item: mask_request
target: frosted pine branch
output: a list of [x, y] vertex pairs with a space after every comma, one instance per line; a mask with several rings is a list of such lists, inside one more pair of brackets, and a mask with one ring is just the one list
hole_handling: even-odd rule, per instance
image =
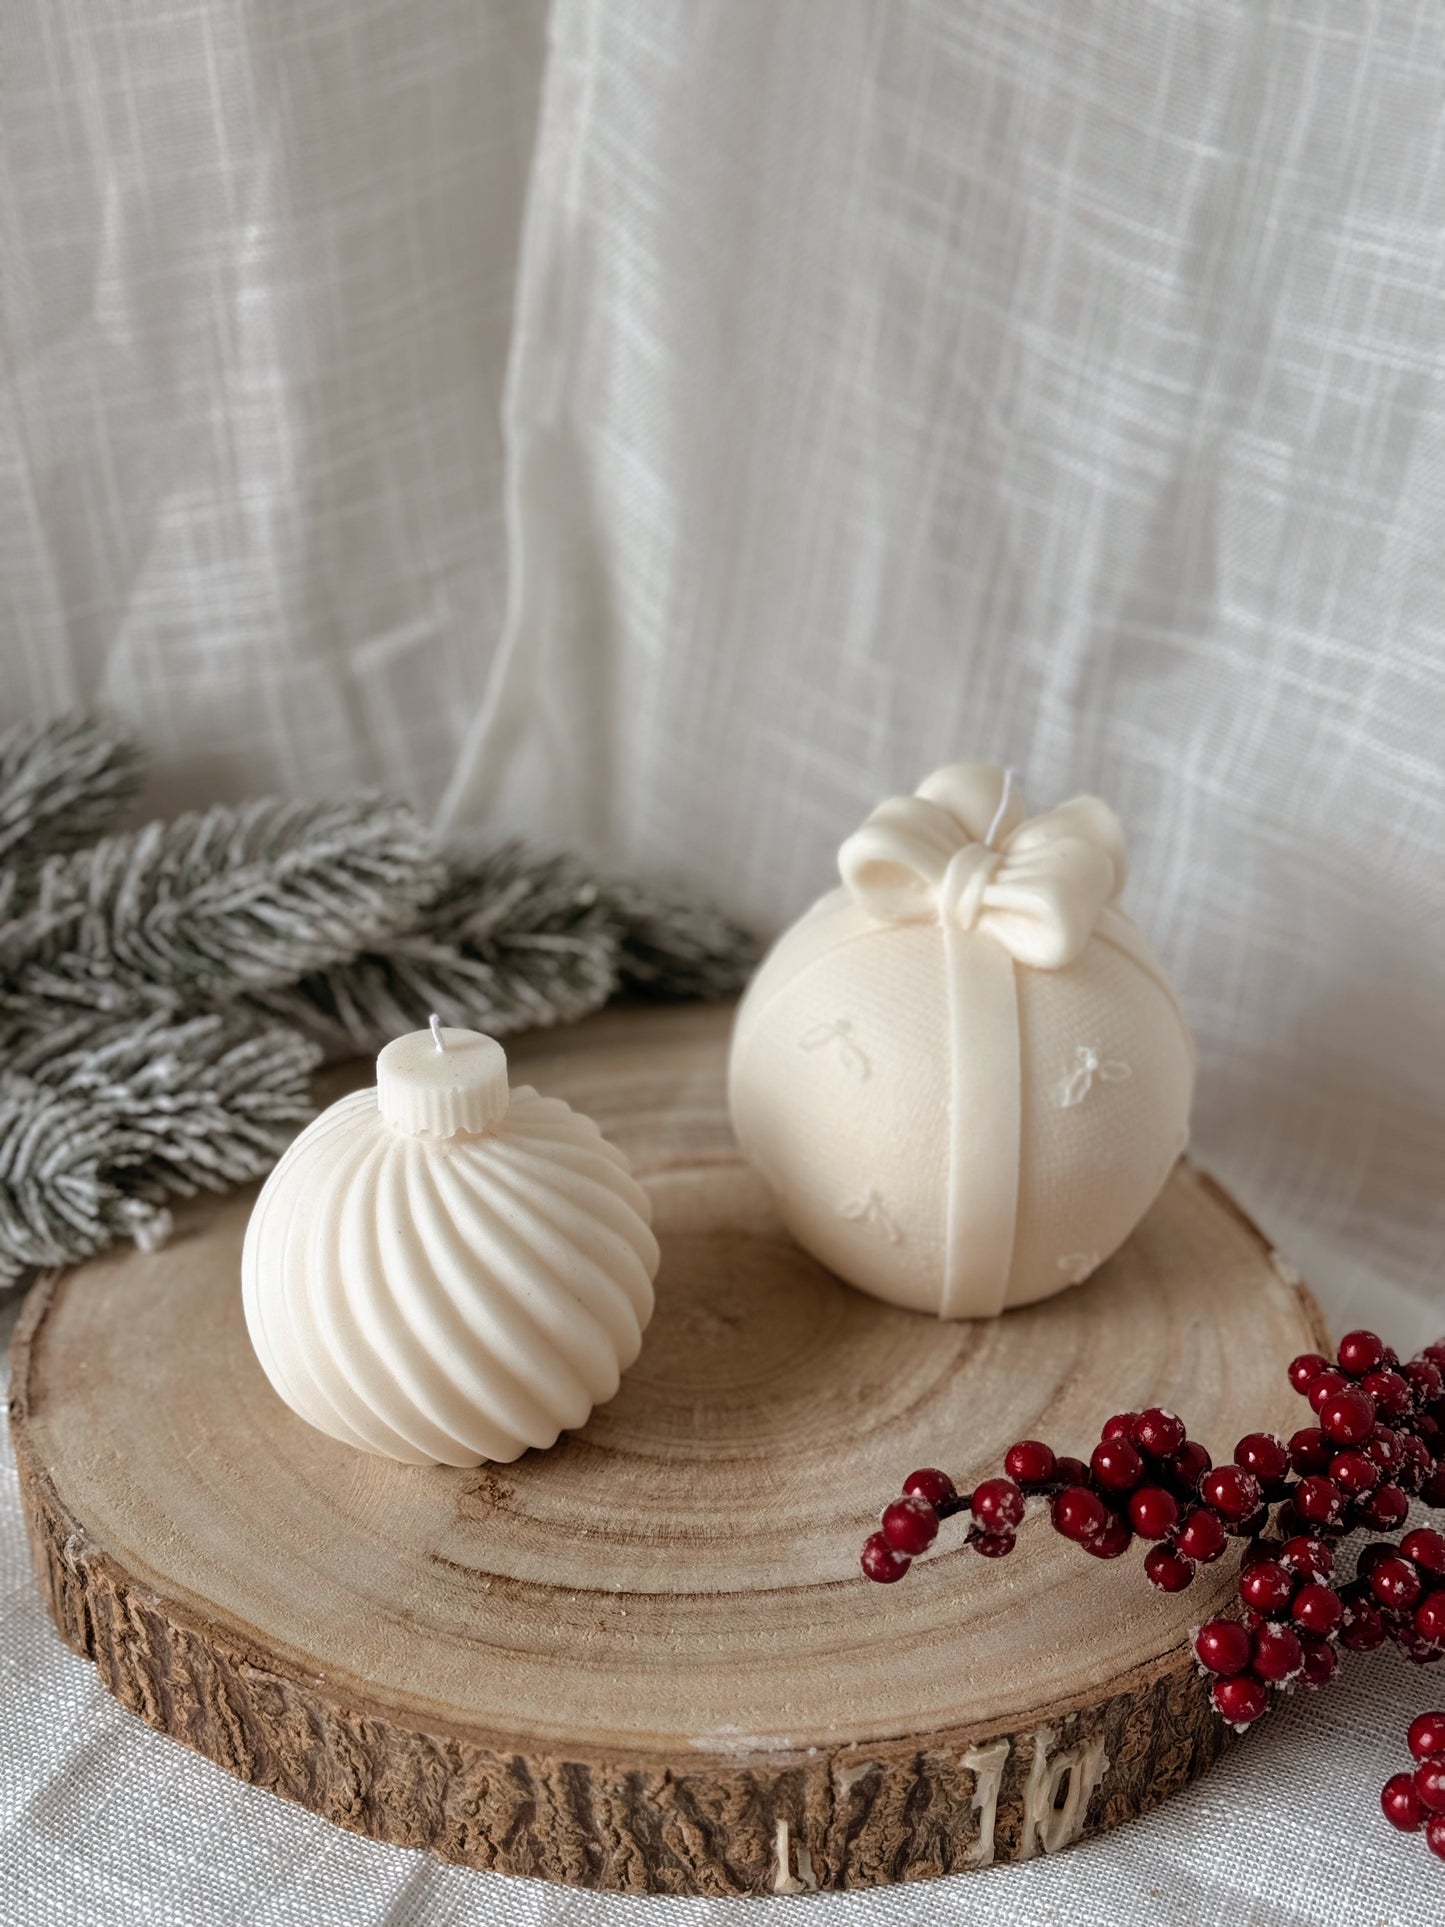
[[654, 884], [616, 878], [601, 885], [608, 915], [617, 932], [619, 988], [651, 998], [677, 1000], [715, 1000], [740, 993], [757, 962], [760, 946], [753, 935], [708, 902]]
[[162, 1242], [169, 1228], [166, 1199], [228, 1188], [264, 1174], [312, 1110], [307, 1085], [320, 1054], [315, 1044], [279, 1027], [259, 1029], [240, 1011], [175, 1024], [154, 1016], [140, 1023], [83, 1018], [8, 1055], [0, 1081], [0, 1287], [13, 1284], [29, 1270], [74, 1262], [128, 1236], [147, 1247]]
[[61, 718], [44, 724], [19, 726], [0, 733], [0, 866], [37, 861], [40, 857], [81, 847], [114, 826], [117, 812], [129, 801], [140, 783], [139, 759], [133, 747], [116, 733], [78, 718]]
[[212, 809], [77, 847], [120, 804], [134, 777], [130, 753], [99, 729], [64, 723], [0, 737], [0, 1283], [93, 1254], [120, 1237], [159, 1243], [169, 1224], [166, 1200], [202, 1189], [218, 1190], [265, 1172], [308, 1112], [307, 1075], [321, 1055], [371, 1051], [438, 1012], [445, 1022], [502, 1034], [577, 1019], [626, 989], [651, 996], [716, 996], [738, 989], [755, 959], [754, 941], [714, 910], [646, 885], [601, 881], [572, 857], [536, 858], [515, 845], [446, 865], [407, 809], [367, 795], [329, 804], [272, 801]]
[[22, 880], [0, 929], [0, 980], [12, 1023], [40, 1004], [139, 1015], [149, 1008], [212, 1008], [243, 993], [281, 985], [379, 944], [411, 924], [421, 906], [440, 888], [446, 875], [419, 822], [406, 807], [364, 795], [327, 803], [269, 800], [193, 813], [47, 860]]
[[719, 996], [739, 989], [756, 956], [754, 940], [715, 910], [644, 886], [601, 883], [575, 858], [537, 858], [514, 843], [485, 856], [455, 862], [448, 886], [422, 910], [415, 925], [353, 961], [309, 976], [293, 987], [258, 995], [257, 1006], [319, 1039], [331, 1055], [374, 1050], [395, 1035], [422, 1026], [432, 1010], [447, 1024], [482, 1029], [496, 1036], [577, 1019], [600, 1007], [622, 987], [657, 996]]

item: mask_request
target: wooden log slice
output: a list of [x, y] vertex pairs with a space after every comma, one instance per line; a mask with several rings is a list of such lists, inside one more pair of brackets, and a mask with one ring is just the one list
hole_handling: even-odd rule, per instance
[[1135, 1237], [1088, 1285], [990, 1323], [948, 1325], [874, 1302], [831, 1278], [791, 1243], [733, 1148], [723, 1097], [726, 1011], [622, 1012], [513, 1049], [514, 1073], [589, 1110], [631, 1156], [652, 1194], [664, 1254], [655, 1323], [618, 1397], [551, 1452], [475, 1471], [406, 1468], [354, 1453], [302, 1425], [272, 1394], [248, 1348], [237, 1269], [250, 1195], [191, 1209], [163, 1252], [107, 1256], [36, 1290], [17, 1336], [12, 1421], [36, 1563], [56, 1624], [126, 1707], [228, 1769], [359, 1832], [469, 1864], [602, 1888], [713, 1894], [888, 1883], [1047, 1852], [1151, 1807], [1211, 1763], [1225, 1740], [1188, 1653], [1187, 1629], [1232, 1596], [1233, 1556], [1174, 1598], [1152, 1592], [1133, 1557], [1097, 1563], [1037, 1523], [1002, 1562], [964, 1551], [957, 1528], [897, 1586], [878, 1587], [858, 1574], [859, 1544], [910, 1468], [937, 1462], [971, 1486], [1020, 1435], [1086, 1454], [1108, 1412], [1157, 1402], [1178, 1408], [1217, 1455], [1246, 1430], [1294, 1422], [1282, 1364], [1322, 1338], [1310, 1298], [1216, 1185], [1182, 1166]]

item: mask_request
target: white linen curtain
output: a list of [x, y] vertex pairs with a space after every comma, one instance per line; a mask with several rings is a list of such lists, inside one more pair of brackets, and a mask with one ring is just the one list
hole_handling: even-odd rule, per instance
[[[1442, 1327], [1445, 568], [1445, 15], [1434, 0], [538, 0], [170, 0], [10, 0], [0, 31], [0, 702], [6, 717], [81, 705], [122, 715], [164, 759], [155, 804], [372, 781], [413, 795], [463, 841], [510, 828], [692, 881], [769, 927], [827, 884], [833, 849], [877, 798], [960, 756], [1013, 761], [1039, 804], [1091, 786], [1119, 809], [1135, 858], [1128, 901], [1175, 975], [1202, 1049], [1195, 1143], [1300, 1261], [1338, 1321], [1370, 1319], [1410, 1345]], [[1269, 1920], [1419, 1917], [1416, 1855], [1354, 1842], [1372, 1884], [1321, 1891], [1291, 1848], [1281, 1807]], [[1138, 1829], [1090, 1851], [1118, 1911], [1092, 1913], [1082, 1873], [1058, 1887], [1059, 1920], [1158, 1918], [1129, 1864]], [[1149, 1835], [1194, 1918], [1217, 1897], [1179, 1801]], [[1368, 1806], [1369, 1771], [1339, 1756], [1312, 1812], [1337, 1868], [1342, 1788]], [[1012, 1890], [994, 1882], [929, 1919], [998, 1918]]]

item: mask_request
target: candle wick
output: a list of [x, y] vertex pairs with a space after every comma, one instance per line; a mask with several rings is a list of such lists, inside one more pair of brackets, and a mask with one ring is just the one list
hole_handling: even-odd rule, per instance
[[1000, 799], [984, 839], [985, 846], [991, 848], [1008, 810], [1016, 780], [1016, 770], [1010, 766], [1005, 769], [1003, 787]]
[[446, 1048], [441, 1026], [441, 1022], [438, 1014], [434, 1012], [429, 1015], [429, 1026], [436, 1050], [443, 1053]]

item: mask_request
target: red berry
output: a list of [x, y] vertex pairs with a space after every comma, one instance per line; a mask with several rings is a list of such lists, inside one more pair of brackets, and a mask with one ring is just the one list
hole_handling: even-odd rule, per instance
[[1401, 1464], [1403, 1457], [1403, 1445], [1399, 1436], [1391, 1429], [1377, 1423], [1364, 1447], [1369, 1457], [1386, 1472], [1392, 1472]]
[[1095, 1480], [1107, 1491], [1120, 1494], [1132, 1491], [1142, 1480], [1144, 1469], [1143, 1460], [1137, 1449], [1125, 1439], [1103, 1440], [1092, 1452], [1090, 1464]]
[[1337, 1454], [1330, 1462], [1327, 1475], [1350, 1497], [1361, 1497], [1379, 1484], [1381, 1477], [1380, 1468], [1362, 1450], [1350, 1449]]
[[1133, 1533], [1125, 1520], [1117, 1515], [1110, 1515], [1103, 1531], [1084, 1542], [1084, 1550], [1101, 1559], [1111, 1559], [1122, 1555], [1132, 1543]]
[[884, 1510], [880, 1521], [882, 1536], [895, 1551], [910, 1555], [922, 1554], [931, 1546], [937, 1535], [938, 1519], [934, 1508], [927, 1500], [914, 1496], [906, 1496], [890, 1503]]
[[1341, 1373], [1333, 1369], [1327, 1369], [1315, 1377], [1311, 1383], [1307, 1394], [1308, 1402], [1317, 1414], [1321, 1411], [1322, 1406], [1339, 1393], [1351, 1389], [1349, 1380]]
[[968, 1536], [968, 1542], [976, 1552], [985, 1557], [996, 1558], [1005, 1556], [1015, 1548], [1016, 1536], [1011, 1530], [994, 1533], [981, 1531], [971, 1526]]
[[1133, 1441], [1154, 1459], [1171, 1459], [1186, 1443], [1185, 1426], [1176, 1415], [1162, 1408], [1148, 1408], [1139, 1415], [1132, 1432]]
[[1366, 1330], [1357, 1330], [1346, 1334], [1337, 1348], [1337, 1358], [1340, 1368], [1351, 1376], [1358, 1378], [1377, 1367], [1383, 1362], [1386, 1348], [1382, 1340], [1375, 1334]]
[[1436, 1857], [1445, 1860], [1445, 1816], [1433, 1815], [1425, 1824], [1425, 1835], [1427, 1846]]
[[1406, 1416], [1413, 1406], [1414, 1398], [1408, 1381], [1395, 1371], [1386, 1368], [1367, 1373], [1360, 1381], [1360, 1389], [1375, 1399], [1377, 1410], [1387, 1418], [1398, 1418]]
[[1238, 1582], [1239, 1595], [1244, 1604], [1267, 1617], [1282, 1616], [1287, 1610], [1296, 1585], [1295, 1574], [1275, 1561], [1266, 1559], [1253, 1564], [1241, 1572]]
[[1412, 1564], [1404, 1558], [1395, 1555], [1381, 1560], [1370, 1570], [1368, 1582], [1374, 1597], [1382, 1607], [1392, 1611], [1410, 1611], [1421, 1598], [1422, 1586], [1419, 1576]]
[[1184, 1489], [1191, 1491], [1197, 1489], [1199, 1479], [1212, 1467], [1212, 1459], [1206, 1448], [1197, 1441], [1187, 1439], [1170, 1462], [1170, 1471]]
[[1242, 1672], [1249, 1663], [1251, 1648], [1251, 1637], [1245, 1627], [1235, 1620], [1215, 1619], [1202, 1625], [1194, 1636], [1194, 1651], [1201, 1664], [1209, 1671], [1222, 1676], [1231, 1676]]
[[1433, 1508], [1445, 1508], [1445, 1459], [1442, 1459], [1435, 1472], [1427, 1477], [1420, 1489], [1420, 1497], [1425, 1504]]
[[1424, 1347], [1419, 1355], [1437, 1364], [1445, 1372], [1445, 1338]]
[[1112, 1416], [1105, 1423], [1101, 1431], [1101, 1442], [1131, 1441], [1133, 1437], [1134, 1429], [1140, 1415], [1132, 1412], [1124, 1412]]
[[1302, 1586], [1292, 1602], [1292, 1617], [1297, 1629], [1320, 1638], [1327, 1637], [1339, 1627], [1344, 1617], [1345, 1608], [1340, 1596], [1330, 1587], [1317, 1581]]
[[1129, 1515], [1134, 1528], [1142, 1538], [1155, 1541], [1164, 1539], [1174, 1527], [1179, 1517], [1180, 1507], [1172, 1493], [1159, 1486], [1145, 1486], [1134, 1492], [1129, 1501]]
[[1383, 1484], [1359, 1501], [1359, 1517], [1364, 1524], [1375, 1530], [1391, 1530], [1402, 1524], [1408, 1514], [1409, 1504], [1407, 1496], [1397, 1484]]
[[1438, 1364], [1424, 1357], [1411, 1360], [1400, 1367], [1400, 1374], [1410, 1385], [1417, 1401], [1422, 1405], [1430, 1405], [1440, 1399], [1445, 1390], [1445, 1375]]
[[1419, 1665], [1432, 1664], [1441, 1658], [1442, 1646], [1421, 1638], [1408, 1623], [1398, 1623], [1389, 1627], [1389, 1635], [1400, 1650], [1411, 1663]]
[[1251, 1473], [1231, 1463], [1210, 1469], [1200, 1481], [1200, 1497], [1227, 1521], [1237, 1523], [1249, 1517], [1260, 1505], [1262, 1497], [1259, 1480]]
[[1330, 1397], [1317, 1409], [1321, 1428], [1337, 1446], [1359, 1445], [1369, 1438], [1377, 1421], [1374, 1400], [1357, 1388], [1349, 1388]]
[[1274, 1560], [1279, 1552], [1281, 1543], [1278, 1539], [1262, 1537], [1250, 1538], [1244, 1545], [1241, 1554], [1241, 1570], [1259, 1563]]
[[1373, 1541], [1359, 1551], [1356, 1561], [1356, 1578], [1361, 1581], [1367, 1580], [1371, 1572], [1382, 1560], [1399, 1556], [1399, 1549], [1389, 1541]]
[[1426, 1760], [1415, 1771], [1413, 1777], [1414, 1788], [1421, 1805], [1430, 1813], [1445, 1814], [1445, 1760]]
[[1402, 1772], [1394, 1775], [1385, 1783], [1381, 1795], [1381, 1804], [1386, 1820], [1394, 1827], [1403, 1832], [1420, 1831], [1425, 1815], [1415, 1788], [1412, 1773]]
[[872, 1535], [864, 1544], [860, 1559], [861, 1568], [867, 1577], [880, 1583], [892, 1583], [902, 1578], [911, 1565], [911, 1558], [895, 1550], [879, 1531]]
[[1278, 1508], [1275, 1518], [1275, 1529], [1282, 1540], [1287, 1543], [1291, 1538], [1301, 1536], [1318, 1536], [1314, 1527], [1299, 1516], [1292, 1502], [1287, 1501]]
[[1412, 1754], [1418, 1761], [1445, 1754], [1445, 1711], [1430, 1711], [1419, 1714], [1412, 1722], [1408, 1730], [1407, 1743]]
[[957, 1497], [955, 1484], [947, 1474], [936, 1468], [922, 1468], [913, 1472], [904, 1481], [902, 1489], [905, 1496], [913, 1496], [925, 1500], [937, 1509], [951, 1506]]
[[1418, 1528], [1405, 1535], [1400, 1543], [1399, 1552], [1424, 1571], [1432, 1575], [1445, 1577], [1445, 1536], [1431, 1528]]
[[1316, 1376], [1328, 1368], [1328, 1360], [1320, 1353], [1305, 1353], [1296, 1357], [1288, 1366], [1288, 1378], [1293, 1389], [1301, 1395], [1305, 1394]]
[[1338, 1668], [1338, 1656], [1336, 1650], [1327, 1640], [1302, 1633], [1300, 1640], [1303, 1656], [1302, 1678], [1304, 1683], [1311, 1688], [1318, 1688], [1331, 1682]]
[[1102, 1533], [1109, 1521], [1109, 1514], [1098, 1494], [1079, 1484], [1066, 1487], [1055, 1496], [1050, 1510], [1054, 1529], [1062, 1536], [1078, 1543], [1083, 1543]]
[[1365, 1652], [1374, 1650], [1382, 1644], [1387, 1636], [1383, 1619], [1378, 1607], [1366, 1599], [1353, 1595], [1346, 1598], [1339, 1628], [1339, 1639], [1342, 1646], [1352, 1652]]
[[1024, 1487], [1035, 1487], [1047, 1484], [1055, 1477], [1057, 1463], [1053, 1451], [1047, 1444], [1034, 1440], [1022, 1440], [1011, 1446], [1005, 1457], [1004, 1464], [1006, 1473]]
[[1290, 1454], [1284, 1442], [1275, 1434], [1256, 1432], [1245, 1436], [1238, 1441], [1234, 1453], [1234, 1462], [1252, 1472], [1264, 1487], [1270, 1487], [1281, 1481], [1290, 1469]]
[[1269, 1701], [1268, 1689], [1262, 1681], [1249, 1673], [1234, 1677], [1217, 1679], [1212, 1690], [1212, 1697], [1216, 1710], [1230, 1723], [1238, 1727], [1252, 1723], [1266, 1711]]
[[971, 1508], [975, 1521], [982, 1530], [990, 1532], [1011, 1531], [1019, 1525], [1024, 1515], [1024, 1499], [1021, 1490], [1010, 1478], [993, 1478], [980, 1483], [972, 1495]]
[[1273, 1684], [1281, 1684], [1299, 1676], [1303, 1669], [1304, 1658], [1302, 1645], [1296, 1633], [1288, 1627], [1276, 1624], [1265, 1624], [1254, 1633], [1252, 1648], [1252, 1670], [1259, 1677]]
[[1088, 1486], [1090, 1482], [1090, 1472], [1085, 1462], [1075, 1457], [1060, 1455], [1056, 1460], [1052, 1484], [1056, 1482], [1060, 1486]]
[[1310, 1476], [1301, 1480], [1294, 1491], [1293, 1504], [1300, 1517], [1312, 1525], [1329, 1527], [1338, 1522], [1344, 1509], [1344, 1495], [1339, 1486], [1326, 1477]]
[[1175, 1543], [1179, 1552], [1192, 1561], [1200, 1563], [1212, 1562], [1221, 1555], [1227, 1544], [1226, 1534], [1218, 1515], [1208, 1507], [1197, 1506], [1186, 1514], [1176, 1536]]
[[1445, 1645], [1445, 1589], [1430, 1592], [1416, 1607], [1413, 1617], [1413, 1629], [1421, 1639], [1432, 1645]]
[[1296, 1535], [1286, 1540], [1278, 1550], [1279, 1561], [1303, 1577], [1328, 1577], [1333, 1570], [1334, 1555], [1326, 1541], [1310, 1535]]
[[1434, 1470], [1436, 1460], [1421, 1438], [1410, 1433], [1402, 1438], [1402, 1462], [1394, 1477], [1394, 1482], [1407, 1492], [1417, 1492]]
[[1332, 1448], [1323, 1431], [1316, 1427], [1306, 1427], [1292, 1434], [1288, 1447], [1292, 1468], [1300, 1476], [1318, 1475], [1326, 1472], [1332, 1456]]
[[1195, 1569], [1193, 1563], [1173, 1548], [1162, 1544], [1155, 1544], [1150, 1548], [1143, 1562], [1145, 1575], [1156, 1588], [1167, 1593], [1176, 1593], [1187, 1589], [1193, 1579]]

